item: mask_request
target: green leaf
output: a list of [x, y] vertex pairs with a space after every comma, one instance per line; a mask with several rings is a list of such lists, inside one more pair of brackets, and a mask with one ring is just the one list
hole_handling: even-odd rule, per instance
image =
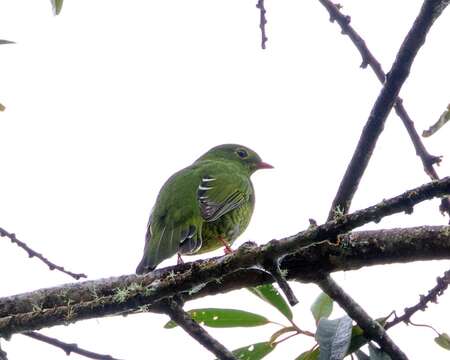
[[322, 292], [316, 299], [312, 305], [311, 306], [311, 311], [315, 319], [317, 324], [321, 318], [328, 318], [332, 312], [333, 308], [333, 301], [327, 294]]
[[370, 343], [369, 344], [369, 350], [370, 360], [391, 360], [391, 357], [380, 349], [377, 348]]
[[[368, 343], [368, 341], [363, 335], [363, 331], [358, 325], [354, 325], [352, 329], [352, 333], [351, 340], [349, 348], [347, 352], [347, 355], [352, 353], [356, 351], [366, 344]], [[382, 326], [385, 325], [388, 318], [389, 317], [382, 317], [384, 318], [379, 318], [375, 320]]]
[[272, 284], [261, 285], [256, 287], [246, 288], [255, 295], [266, 302], [270, 304], [280, 311], [288, 320], [292, 320], [293, 316], [292, 312], [289, 306], [285, 300]]
[[59, 15], [61, 11], [63, 3], [63, 0], [51, 0], [52, 8], [53, 6], [53, 11], [55, 15]]
[[449, 104], [446, 109], [441, 115], [436, 123], [431, 126], [428, 130], [424, 130], [422, 134], [423, 137], [428, 137], [434, 134], [448, 122], [450, 121], [450, 104]]
[[237, 349], [232, 352], [235, 357], [240, 360], [257, 360], [261, 359], [271, 352], [275, 347], [275, 345], [268, 342], [260, 342]]
[[447, 350], [450, 350], [450, 337], [448, 334], [444, 333], [443, 333], [434, 339], [437, 344], [443, 348]]
[[363, 335], [363, 330], [357, 325], [356, 325], [352, 327], [352, 331], [350, 344], [348, 349], [347, 354], [353, 353], [354, 352], [363, 346], [368, 343], [368, 341]]
[[309, 350], [299, 355], [295, 360], [315, 360], [319, 359], [320, 350], [318, 348], [314, 350], [313, 351]]
[[352, 318], [345, 316], [338, 319], [330, 320], [323, 318], [319, 321], [316, 333], [316, 338], [320, 346], [320, 353], [319, 360], [339, 360], [343, 359], [347, 352], [350, 343], [352, 332]]
[[[209, 327], [221, 328], [232, 327], [251, 327], [264, 325], [270, 322], [269, 320], [263, 316], [256, 314], [240, 310], [232, 309], [208, 308], [201, 309], [194, 309], [187, 311], [195, 321]], [[170, 321], [164, 325], [164, 328], [173, 328], [177, 326], [176, 322]]]

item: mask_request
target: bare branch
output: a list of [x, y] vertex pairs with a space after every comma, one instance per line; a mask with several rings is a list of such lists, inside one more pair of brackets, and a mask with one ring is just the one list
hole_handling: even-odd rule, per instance
[[[416, 150], [416, 154], [421, 158], [425, 170], [433, 180], [439, 179], [433, 165], [440, 162], [440, 157], [431, 156], [426, 150], [415, 128], [413, 123], [403, 106], [402, 101], [398, 96], [400, 90], [409, 73], [413, 61], [418, 51], [425, 41], [426, 35], [436, 18], [442, 13], [448, 2], [426, 0], [413, 26], [410, 30], [399, 51], [388, 77], [384, 73], [383, 69], [367, 47], [364, 41], [354, 30], [350, 25], [350, 17], [341, 14], [339, 7], [327, 0], [318, 0], [329, 11], [331, 21], [337, 20], [342, 29], [342, 33], [348, 35], [360, 52], [363, 60], [360, 67], [364, 68], [370, 65], [380, 81], [384, 85], [373, 107], [358, 143], [353, 156], [339, 187], [328, 216], [328, 221], [334, 218], [337, 209], [343, 214], [348, 212], [353, 197], [374, 150], [377, 141], [382, 131], [387, 117], [393, 105], [405, 126]], [[381, 347], [394, 359], [406, 359], [405, 355], [390, 339], [383, 328], [371, 319], [368, 314], [341, 289], [328, 273], [320, 283], [330, 291], [334, 291], [335, 300], [340, 303], [347, 304], [344, 308], [351, 317], [357, 321], [364, 330], [367, 336], [376, 340]], [[450, 201], [446, 197], [442, 202], [440, 208], [442, 212], [447, 211], [450, 215]]]
[[259, 25], [261, 33], [261, 47], [262, 49], [266, 49], [266, 43], [268, 39], [266, 35], [266, 29], [265, 27], [267, 23], [265, 6], [264, 4], [264, 0], [258, 0], [256, 7], [260, 10], [260, 25]]
[[448, 287], [450, 283], [450, 270], [447, 270], [442, 277], [437, 277], [437, 285], [427, 292], [429, 293], [425, 296], [421, 295], [419, 302], [415, 305], [404, 309], [404, 314], [398, 317], [396, 315], [395, 319], [385, 325], [385, 328], [388, 329], [392, 327], [401, 322], [405, 322], [407, 324], [411, 322], [411, 318], [418, 310], [425, 311], [427, 307], [430, 302], [437, 303], [438, 296], [441, 296]]
[[378, 139], [384, 127], [385, 121], [398, 96], [400, 89], [408, 76], [413, 62], [419, 50], [424, 43], [428, 32], [436, 19], [437, 19], [448, 4], [448, 1], [438, 0], [425, 0], [423, 5], [412, 27], [408, 33], [397, 54], [396, 58], [382, 89], [372, 109], [366, 124], [363, 130], [356, 149], [344, 175], [333, 203], [329, 218], [333, 217], [333, 210], [339, 207], [345, 214], [350, 207], [351, 202], [372, 154]]
[[77, 280], [81, 278], [86, 278], [88, 276], [82, 273], [78, 274], [65, 270], [64, 267], [54, 264], [41, 254], [32, 249], [23, 242], [17, 239], [15, 234], [8, 232], [2, 228], [0, 228], [0, 237], [6, 237], [10, 239], [12, 243], [14, 243], [21, 248], [25, 250], [28, 254], [29, 258], [36, 257], [48, 266], [50, 270], [57, 270], [66, 274]]
[[1, 347], [1, 342], [0, 344], [0, 360], [8, 360], [7, 355], [7, 353], [3, 351]]
[[196, 322], [192, 318], [187, 312], [185, 312], [178, 302], [172, 298], [170, 298], [165, 301], [165, 310], [172, 320], [180, 326], [192, 337], [221, 360], [236, 360], [235, 356], [221, 344], [216, 340], [204, 329]]
[[[365, 68], [369, 65], [381, 83], [384, 84], [386, 77], [381, 65], [369, 49], [364, 40], [354, 29], [350, 24], [350, 17], [342, 14], [339, 7], [328, 0], [318, 0], [327, 10], [330, 16], [330, 21], [335, 21], [340, 25], [343, 34], [347, 35], [361, 54], [362, 60], [361, 67]], [[441, 156], [435, 156], [430, 154], [425, 147], [415, 127], [414, 123], [403, 105], [403, 100], [399, 97], [397, 97], [394, 104], [395, 111], [402, 121], [412, 141], [417, 155], [421, 160], [425, 171], [432, 180], [440, 179], [434, 167], [435, 164], [439, 164], [441, 160]], [[450, 215], [450, 200], [447, 198], [443, 198], [440, 208], [441, 212]]]
[[77, 344], [73, 343], [69, 344], [61, 341], [55, 338], [49, 337], [40, 333], [34, 332], [24, 332], [23, 335], [27, 336], [36, 340], [41, 341], [59, 348], [64, 351], [66, 355], [70, 355], [71, 353], [75, 353], [82, 356], [92, 359], [103, 360], [120, 360], [108, 355], [104, 355], [96, 353], [80, 348]]
[[347, 294], [343, 290], [331, 277], [328, 276], [317, 282], [320, 288], [340, 305], [342, 309], [346, 311], [349, 316], [356, 321], [359, 326], [364, 330], [364, 335], [367, 339], [376, 341], [385, 352], [390, 356], [392, 360], [407, 360], [406, 356], [396, 344], [392, 340], [388, 335], [383, 327], [371, 318], [368, 313]]

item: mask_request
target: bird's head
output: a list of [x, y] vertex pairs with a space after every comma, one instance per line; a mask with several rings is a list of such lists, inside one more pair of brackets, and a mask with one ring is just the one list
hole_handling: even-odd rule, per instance
[[200, 157], [197, 161], [208, 160], [225, 160], [230, 161], [242, 167], [247, 171], [249, 175], [260, 169], [268, 169], [273, 168], [273, 166], [263, 161], [257, 153], [247, 147], [241, 145], [233, 144], [223, 144], [225, 145], [220, 145], [213, 148]]

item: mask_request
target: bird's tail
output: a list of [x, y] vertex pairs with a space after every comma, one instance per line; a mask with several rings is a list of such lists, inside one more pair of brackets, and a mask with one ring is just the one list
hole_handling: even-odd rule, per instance
[[143, 257], [136, 269], [136, 274], [143, 274], [153, 270], [164, 260], [169, 258], [178, 252], [182, 254], [192, 254], [199, 250], [202, 244], [201, 231], [201, 225], [183, 224], [174, 228], [165, 226], [161, 229], [157, 228], [154, 235], [150, 229], [146, 235], [146, 243]]

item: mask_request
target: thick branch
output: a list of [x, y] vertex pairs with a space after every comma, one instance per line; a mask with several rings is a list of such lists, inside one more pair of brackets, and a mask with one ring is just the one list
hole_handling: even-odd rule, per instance
[[450, 194], [450, 177], [441, 180], [426, 184], [368, 208], [346, 215], [341, 216], [320, 226], [312, 227], [293, 236], [278, 240], [273, 240], [263, 246], [257, 246], [253, 243], [246, 243], [235, 252], [229, 255], [205, 261], [199, 261], [184, 265], [168, 271], [155, 271], [143, 276], [135, 278], [135, 282], [124, 288], [116, 288], [111, 294], [111, 287], [109, 295], [100, 296], [95, 282], [91, 282], [89, 290], [92, 294], [91, 300], [86, 302], [79, 302], [75, 299], [67, 296], [66, 288], [60, 288], [59, 299], [65, 299], [64, 305], [57, 304], [49, 309], [47, 297], [42, 298], [39, 291], [30, 294], [31, 312], [12, 314], [9, 310], [5, 313], [0, 310], [0, 336], [7, 337], [13, 333], [39, 329], [45, 326], [52, 326], [90, 318], [114, 314], [143, 306], [183, 292], [194, 293], [210, 282], [220, 281], [226, 276], [238, 270], [261, 266], [272, 259], [282, 259], [287, 255], [295, 252], [304, 247], [329, 239], [333, 239], [341, 234], [372, 221], [378, 221], [385, 216], [404, 211], [411, 212], [414, 205], [431, 198]]
[[448, 1], [438, 0], [426, 0], [423, 5], [413, 25], [401, 46], [387, 78], [381, 91], [372, 109], [366, 124], [363, 130], [356, 149], [344, 175], [333, 203], [329, 218], [333, 216], [333, 211], [338, 208], [345, 214], [350, 207], [350, 204], [369, 161], [378, 139], [384, 127], [385, 121], [397, 97], [402, 86], [409, 74], [413, 62], [420, 48], [425, 42], [426, 36], [432, 25], [448, 4]]
[[61, 349], [68, 355], [75, 353], [82, 356], [92, 359], [103, 360], [119, 360], [109, 355], [105, 355], [96, 353], [80, 348], [77, 344], [71, 343], [66, 343], [54, 338], [35, 332], [24, 332], [23, 335], [27, 336], [36, 340], [41, 341]]
[[[272, 277], [265, 272], [249, 268], [224, 275], [219, 282], [214, 280], [203, 283], [204, 287], [198, 286], [194, 279], [188, 279], [193, 269], [201, 269], [205, 265], [216, 263], [224, 258], [207, 259], [155, 271], [144, 276], [132, 275], [71, 284], [36, 291], [6, 298], [0, 298], [0, 333], [7, 335], [11, 333], [61, 324], [60, 315], [71, 315], [67, 322], [121, 313], [122, 311], [137, 310], [144, 306], [146, 311], [160, 311], [145, 305], [154, 303], [155, 296], [160, 295], [156, 289], [154, 295], [150, 290], [155, 283], [166, 284], [176, 271], [175, 278], [186, 279], [187, 283], [178, 282], [177, 291], [185, 291], [182, 296], [184, 301], [266, 283], [274, 281]], [[287, 271], [287, 278], [308, 282], [317, 281], [318, 277], [330, 272], [346, 270], [355, 270], [366, 266], [408, 262], [420, 260], [450, 259], [450, 228], [445, 226], [355, 232], [340, 236], [340, 245], [336, 246], [326, 243], [302, 249], [295, 254], [284, 258], [281, 264], [282, 269]], [[126, 298], [119, 303], [119, 290], [128, 293]], [[41, 310], [36, 309], [36, 304], [40, 304]]]
[[331, 277], [327, 276], [322, 280], [317, 282], [320, 288], [333, 299], [335, 299], [351, 318], [355, 320], [360, 327], [364, 330], [364, 336], [370, 340], [376, 341], [385, 352], [390, 356], [392, 360], [407, 360], [406, 356], [390, 338], [381, 325], [380, 325], [370, 317], [368, 313], [347, 294], [343, 290]]
[[164, 307], [171, 319], [180, 326], [192, 337], [196, 340], [208, 350], [218, 357], [218, 359], [225, 360], [236, 360], [235, 356], [221, 344], [217, 341], [204, 329], [196, 322], [192, 319], [190, 315], [184, 311], [177, 301], [170, 297], [165, 303]]
[[57, 270], [66, 274], [77, 280], [81, 278], [87, 278], [87, 275], [80, 273], [74, 273], [67, 270], [63, 267], [55, 264], [49, 260], [41, 254], [32, 249], [23, 242], [18, 239], [14, 233], [10, 233], [0, 227], [0, 237], [5, 237], [9, 238], [11, 242], [15, 244], [27, 252], [29, 258], [36, 257], [49, 267], [50, 270]]

